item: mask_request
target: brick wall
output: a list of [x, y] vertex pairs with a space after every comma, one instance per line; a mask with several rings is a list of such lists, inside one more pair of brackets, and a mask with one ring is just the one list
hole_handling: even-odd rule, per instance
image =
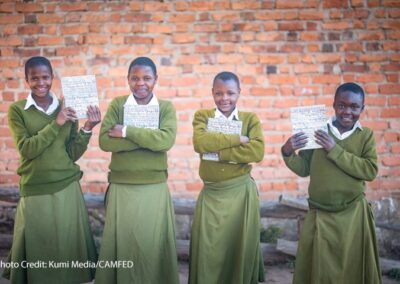
[[[352, 81], [360, 83], [367, 91], [366, 108], [361, 122], [375, 131], [380, 162], [379, 178], [368, 184], [368, 195], [374, 199], [400, 191], [400, 85], [399, 81], [400, 59], [400, 0], [341, 0], [199, 1], [120, 1], [33, 1], [19, 2], [2, 0], [0, 6], [0, 99], [0, 186], [9, 186], [18, 184], [16, 172], [18, 158], [7, 124], [6, 112], [11, 103], [26, 96], [27, 90], [23, 76], [23, 63], [29, 56], [42, 55], [51, 59], [56, 75], [52, 91], [60, 95], [60, 76], [95, 74], [103, 113], [112, 98], [128, 93], [126, 75], [129, 62], [137, 56], [151, 56], [159, 67], [159, 80], [155, 92], [158, 97], [173, 100], [179, 118], [176, 144], [169, 153], [169, 181], [173, 194], [184, 196], [197, 194], [202, 185], [198, 175], [198, 158], [191, 145], [192, 119], [195, 109], [213, 107], [210, 90], [213, 76], [221, 70], [235, 71], [242, 81], [242, 94], [239, 104], [239, 109], [257, 112], [263, 123], [266, 144], [264, 160], [254, 167], [253, 174], [259, 185], [262, 198], [275, 200], [282, 192], [301, 195], [306, 192], [307, 180], [298, 178], [286, 169], [280, 156], [280, 146], [290, 136], [289, 107], [325, 103], [331, 113], [332, 97], [335, 89], [341, 82]], [[106, 186], [106, 173], [110, 155], [98, 149], [98, 126], [89, 148], [79, 163], [85, 173], [82, 183], [86, 191], [103, 191]]]

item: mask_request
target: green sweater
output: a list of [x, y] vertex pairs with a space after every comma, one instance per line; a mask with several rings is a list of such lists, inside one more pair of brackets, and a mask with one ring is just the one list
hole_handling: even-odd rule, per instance
[[160, 124], [159, 129], [151, 129], [139, 128], [131, 126], [127, 126], [126, 138], [117, 138], [109, 137], [107, 131], [117, 124], [123, 125], [123, 116], [124, 104], [129, 96], [122, 96], [116, 98], [111, 102], [101, 126], [99, 141], [101, 149], [108, 152], [112, 152], [111, 162], [109, 166], [110, 171], [108, 177], [109, 183], [136, 184], [149, 184], [165, 182], [167, 179], [167, 152], [174, 144], [176, 136], [176, 112], [171, 102], [162, 100], [159, 100], [160, 112]]
[[238, 116], [242, 123], [242, 135], [246, 136], [250, 139], [249, 143], [241, 145], [239, 135], [216, 133], [207, 132], [207, 128], [208, 118], [213, 118], [215, 115], [215, 109], [200, 110], [195, 113], [193, 124], [193, 142], [195, 151], [200, 154], [200, 159], [202, 154], [210, 152], [218, 152], [220, 161], [217, 162], [213, 161], [201, 160], [199, 173], [202, 180], [209, 182], [217, 182], [226, 180], [243, 175], [251, 171], [251, 165], [248, 164], [254, 162], [259, 162], [263, 159], [264, 153], [264, 141], [262, 127], [260, 122], [256, 114], [248, 112], [239, 112]]
[[324, 149], [320, 149], [299, 151], [299, 155], [293, 154], [288, 157], [283, 157], [286, 164], [293, 172], [302, 177], [310, 176], [309, 192], [310, 204], [314, 203], [322, 205], [318, 207], [340, 207], [349, 203], [365, 191], [365, 181], [371, 181], [376, 177], [378, 170], [374, 136], [372, 130], [364, 126], [363, 130], [357, 128], [354, 133], [344, 140], [339, 140], [330, 132], [337, 145], [328, 153]]
[[78, 165], [74, 163], [80, 158], [87, 148], [91, 134], [86, 134], [81, 131], [77, 132], [78, 123], [68, 122], [61, 126], [56, 123], [55, 119], [60, 110], [60, 107], [50, 115], [45, 114], [32, 106], [25, 110], [26, 99], [13, 103], [10, 107], [8, 113], [9, 126], [17, 149], [20, 154], [20, 163], [17, 172], [21, 177], [20, 182], [20, 196], [25, 196], [51, 194], [61, 190], [67, 186], [73, 181], [80, 180], [82, 173]]

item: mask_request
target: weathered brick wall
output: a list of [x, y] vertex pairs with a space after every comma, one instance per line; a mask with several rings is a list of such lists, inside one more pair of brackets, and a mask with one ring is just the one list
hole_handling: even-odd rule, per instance
[[[174, 195], [196, 195], [202, 184], [198, 176], [198, 158], [191, 145], [192, 126], [191, 122], [195, 109], [213, 107], [210, 90], [213, 76], [219, 71], [228, 70], [236, 72], [241, 78], [242, 92], [238, 108], [256, 112], [262, 120], [266, 143], [264, 160], [254, 167], [253, 174], [259, 185], [262, 198], [275, 199], [280, 193], [305, 194], [307, 180], [298, 178], [286, 169], [280, 157], [280, 146], [290, 136], [289, 107], [324, 103], [331, 109], [333, 93], [338, 84], [348, 81], [359, 82], [367, 92], [366, 109], [362, 117], [362, 124], [374, 128], [380, 160], [380, 173], [378, 178], [368, 185], [368, 194], [375, 199], [400, 191], [400, 86], [399, 82], [400, 58], [400, 0], [346, 0], [195, 1], [167, 1], [163, 2], [141, 1], [26, 1], [27, 3], [2, 0], [0, 6], [0, 99], [0, 186], [16, 185], [19, 181], [16, 172], [18, 158], [7, 124], [6, 112], [11, 103], [26, 96], [27, 90], [23, 77], [23, 65], [28, 56], [43, 55], [51, 59], [56, 75], [52, 91], [60, 95], [60, 77], [70, 75], [96, 74], [103, 114], [112, 98], [128, 93], [126, 75], [129, 62], [137, 56], [151, 56], [159, 67], [159, 79], [155, 92], [158, 97], [172, 100], [179, 116], [177, 142], [169, 154], [169, 181]], [[84, 171], [83, 186], [88, 192], [105, 190], [107, 168], [110, 155], [98, 149], [98, 126], [89, 148], [79, 163]]]

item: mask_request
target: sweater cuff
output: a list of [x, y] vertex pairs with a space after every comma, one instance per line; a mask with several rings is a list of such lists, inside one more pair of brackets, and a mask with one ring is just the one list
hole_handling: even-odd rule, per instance
[[342, 153], [343, 152], [343, 148], [337, 144], [336, 144], [332, 150], [327, 154], [327, 158], [333, 161], [337, 160]]
[[51, 125], [49, 125], [53, 132], [57, 135], [60, 130], [62, 127], [61, 125], [57, 124], [55, 120], [54, 120], [49, 124]]
[[239, 146], [240, 144], [240, 135], [232, 135], [230, 138], [230, 147], [232, 147]]
[[92, 131], [88, 132], [90, 131], [86, 131], [82, 128], [81, 127], [79, 133], [84, 136], [91, 137], [92, 133]]
[[138, 128], [133, 126], [126, 126], [125, 137], [123, 138], [127, 138], [133, 142], [135, 142], [134, 140], [134, 136], [135, 137], [138, 135], [137, 130], [138, 132]]

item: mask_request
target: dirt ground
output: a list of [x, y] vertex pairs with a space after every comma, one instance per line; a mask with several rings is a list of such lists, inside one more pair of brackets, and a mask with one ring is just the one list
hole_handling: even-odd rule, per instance
[[[282, 265], [278, 266], [265, 266], [266, 276], [266, 284], [272, 283], [281, 284], [291, 284], [293, 275], [293, 269], [288, 267], [287, 265]], [[180, 284], [186, 284], [188, 276], [188, 262], [179, 262], [179, 270]], [[397, 284], [399, 283], [384, 276], [383, 283], [386, 284]], [[10, 281], [0, 277], [0, 284], [10, 284]], [[5, 261], [6, 257], [3, 252], [0, 258], [0, 260]], [[0, 276], [2, 273], [3, 269], [0, 268]]]

